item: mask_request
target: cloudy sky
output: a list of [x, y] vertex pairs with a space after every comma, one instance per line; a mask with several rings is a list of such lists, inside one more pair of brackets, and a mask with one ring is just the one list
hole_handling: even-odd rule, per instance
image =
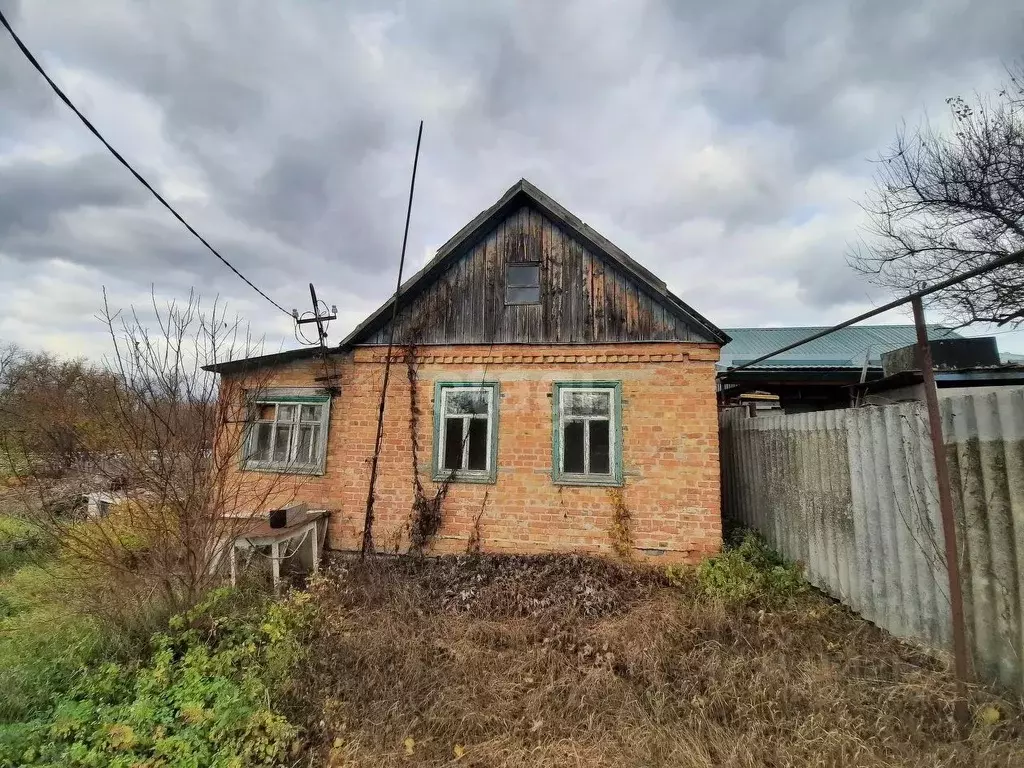
[[[528, 178], [666, 280], [672, 289], [720, 326], [828, 324], [887, 300], [845, 264], [862, 216], [857, 205], [870, 185], [872, 158], [892, 140], [900, 120], [942, 119], [945, 97], [996, 88], [1004, 76], [1004, 65], [1024, 54], [1024, 11], [1015, 0], [849, 1], [643, 0], [374, 2], [153, 0], [149, 2], [0, 0], [0, 6], [55, 79], [107, 137], [230, 260], [285, 308], [306, 308], [310, 280], [341, 315], [330, 334], [335, 341], [386, 298], [395, 277], [417, 121], [426, 123], [410, 237], [411, 270], [520, 177]], [[290, 321], [238, 280], [158, 205], [56, 99], [0, 30], [0, 339], [65, 354], [103, 355], [107, 342], [95, 317], [104, 285], [115, 306], [146, 305], [152, 287], [161, 301], [185, 297], [194, 286], [207, 300], [219, 295], [266, 340], [268, 352], [295, 346]], [[1004, 334], [1000, 348], [1024, 353], [1024, 334]]]

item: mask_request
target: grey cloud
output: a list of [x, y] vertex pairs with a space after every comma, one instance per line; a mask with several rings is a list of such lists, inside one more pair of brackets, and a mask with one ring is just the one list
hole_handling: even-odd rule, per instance
[[[197, 285], [224, 284], [225, 268], [196, 240], [155, 204], [139, 209], [115, 209], [61, 217], [45, 232], [18, 233], [2, 241], [0, 250], [26, 263], [39, 263], [59, 259], [95, 269], [144, 286], [154, 283], [179, 291]], [[263, 240], [257, 245], [215, 227], [209, 227], [206, 235], [220, 250], [245, 267], [246, 272], [265, 283], [273, 278], [280, 266], [272, 240]]]
[[[705, 6], [691, 36], [700, 53], [716, 58], [724, 54], [741, 64], [749, 79], [730, 82], [728, 66], [710, 95], [746, 117], [765, 116], [801, 131], [801, 150], [808, 162], [829, 162], [869, 154], [890, 137], [899, 117], [890, 110], [901, 101], [922, 107], [921, 97], [954, 95], [941, 84], [963, 74], [975, 62], [1020, 54], [1024, 30], [1024, 16], [999, 3], [971, 3], [960, 0], [895, 4], [877, 0], [855, 3], [760, 3], [754, 8], [739, 2]], [[693, 23], [688, 19], [679, 22], [684, 28]]]
[[836, 306], [871, 303], [883, 293], [862, 279], [850, 269], [844, 258], [836, 258], [846, 250], [841, 243], [818, 243], [807, 250], [794, 272], [798, 285], [798, 296], [806, 306], [816, 309], [825, 309]]
[[[54, 104], [48, 94], [39, 87], [40, 81], [39, 76], [14, 45], [6, 29], [0, 28], [0, 103], [3, 107], [0, 111], [0, 148], [2, 148], [4, 137], [13, 131], [22, 129], [27, 124], [52, 112]], [[11, 24], [17, 28], [22, 17], [20, 0], [0, 0], [0, 9]]]
[[[978, 5], [959, 0], [905, 3], [738, 2], [530, 3], [459, 0], [437, 3], [110, 3], [100, 11], [69, 3], [57, 14], [26, 3], [16, 19], [28, 40], [65, 73], [77, 71], [148, 99], [160, 110], [162, 137], [178, 161], [200, 175], [208, 200], [181, 204], [189, 219], [250, 277], [285, 304], [303, 306], [309, 279], [348, 313], [373, 307], [389, 293], [398, 256], [416, 122], [427, 119], [409, 258], [444, 241], [520, 176], [528, 177], [651, 267], [708, 316], [723, 323], [795, 321], [802, 310], [814, 316], [862, 299], [865, 284], [845, 266], [843, 243], [852, 238], [850, 202], [816, 199], [805, 182], [816, 167], [856, 180], [871, 172], [862, 159], [886, 143], [899, 119], [939, 103], [949, 88], [973, 87], [976, 72], [990, 76], [1021, 51], [1020, 14], [1010, 0]], [[69, 179], [28, 158], [14, 159], [35, 188], [36, 206], [0, 203], [0, 253], [32, 266], [60, 257], [143, 287], [155, 282], [177, 292], [197, 283], [259, 305], [260, 300], [137, 190], [132, 179], [74, 174]], [[0, 44], [0, 96], [17, 117], [0, 117], [0, 154], [31, 137], [33, 122], [53, 119], [52, 98], [6, 44]], [[791, 245], [780, 235], [809, 207], [829, 233], [811, 245]], [[690, 223], [713, 223], [699, 233]]]
[[[277, 6], [196, 3], [190, 6], [194, 13], [182, 13], [182, 6], [131, 7], [113, 15], [95, 37], [82, 37], [71, 19], [55, 20], [54, 35], [93, 70], [146, 94], [164, 108], [165, 138], [202, 169], [213, 199], [228, 213], [313, 254], [331, 258], [356, 271], [378, 271], [384, 267], [378, 256], [384, 244], [391, 244], [396, 222], [389, 212], [402, 210], [404, 178], [397, 186], [390, 156], [399, 119], [359, 73], [366, 63], [359, 58], [347, 15], [325, 6], [317, 16], [299, 7], [286, 14]], [[414, 115], [405, 112], [403, 129], [415, 126]]]
[[[228, 202], [231, 208], [247, 219], [260, 221], [287, 240], [304, 245], [327, 245], [334, 241], [340, 248], [351, 248], [361, 241], [368, 257], [372, 254], [372, 245], [382, 241], [379, 212], [383, 207], [375, 181], [383, 175], [381, 152], [385, 149], [386, 125], [381, 116], [370, 113], [340, 125], [322, 136], [292, 141], [281, 148], [267, 171], [259, 177], [252, 189], [236, 189]], [[396, 196], [388, 196], [386, 203], [393, 207], [400, 202]], [[345, 243], [338, 242], [338, 232], [346, 233]]]
[[27, 233], [45, 232], [62, 213], [90, 206], [100, 207], [117, 206], [134, 201], [139, 202], [145, 199], [140, 190], [109, 155], [96, 154], [58, 163], [47, 163], [29, 160], [17, 160], [0, 166], [0, 250], [3, 246], [5, 238]]
[[[870, 153], [890, 137], [900, 115], [888, 111], [893, 106], [910, 100], [919, 109], [921, 96], [955, 96], [955, 92], [925, 93], [964, 73], [973, 63], [1021, 56], [1024, 37], [1024, 15], [1007, 3], [970, 3], [962, 0], [894, 4], [883, 0], [868, 0], [853, 3], [787, 2], [747, 3], [735, 0], [731, 2], [674, 4], [677, 27], [700, 56], [720, 63], [713, 87], [706, 92], [711, 102], [736, 119], [769, 119], [802, 131], [801, 150], [808, 162], [827, 162]], [[857, 101], [858, 93], [868, 100]]]

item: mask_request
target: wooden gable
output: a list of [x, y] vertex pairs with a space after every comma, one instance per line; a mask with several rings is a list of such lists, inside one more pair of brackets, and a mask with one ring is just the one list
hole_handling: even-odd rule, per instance
[[[723, 343], [729, 337], [667, 291], [662, 282], [530, 184], [522, 180], [494, 206], [477, 217], [439, 251], [438, 257], [402, 287], [394, 339], [397, 344], [597, 343], [647, 341], [677, 341]], [[507, 266], [539, 264], [540, 302], [533, 304], [506, 304]], [[388, 301], [342, 344], [388, 344], [392, 303]]]

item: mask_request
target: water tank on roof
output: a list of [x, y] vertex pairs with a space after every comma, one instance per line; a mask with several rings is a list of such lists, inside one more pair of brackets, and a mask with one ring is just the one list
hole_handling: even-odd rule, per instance
[[[971, 338], [952, 338], [931, 340], [929, 344], [935, 370], [956, 370], [1001, 365], [995, 336]], [[887, 377], [900, 372], [920, 370], [916, 357], [916, 345], [909, 345], [882, 354], [883, 375]]]

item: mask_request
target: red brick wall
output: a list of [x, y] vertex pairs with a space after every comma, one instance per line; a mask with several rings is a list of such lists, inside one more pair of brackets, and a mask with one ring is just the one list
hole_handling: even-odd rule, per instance
[[[475, 519], [482, 511], [479, 526], [483, 551], [535, 552], [573, 550], [612, 553], [613, 498], [607, 488], [554, 485], [552, 481], [552, 394], [555, 381], [610, 380], [622, 382], [623, 500], [632, 517], [630, 528], [635, 548], [662, 561], [694, 561], [721, 548], [718, 440], [714, 369], [719, 353], [715, 345], [679, 343], [639, 343], [595, 346], [488, 346], [420, 347], [417, 351], [419, 471], [428, 496], [437, 487], [431, 480], [434, 381], [500, 381], [497, 483], [489, 484], [452, 483], [443, 507], [443, 522], [432, 551], [464, 552]], [[385, 350], [366, 346], [332, 363], [342, 389], [332, 402], [325, 476], [304, 479], [296, 489], [289, 477], [288, 492], [314, 506], [332, 508], [329, 546], [346, 549], [359, 547], [373, 450]], [[379, 462], [374, 539], [378, 549], [406, 550], [413, 491], [408, 366], [400, 361], [392, 366], [386, 412], [384, 445]], [[322, 361], [306, 361], [274, 368], [267, 386], [315, 386], [314, 377], [325, 373]], [[255, 483], [270, 476], [250, 473]]]

